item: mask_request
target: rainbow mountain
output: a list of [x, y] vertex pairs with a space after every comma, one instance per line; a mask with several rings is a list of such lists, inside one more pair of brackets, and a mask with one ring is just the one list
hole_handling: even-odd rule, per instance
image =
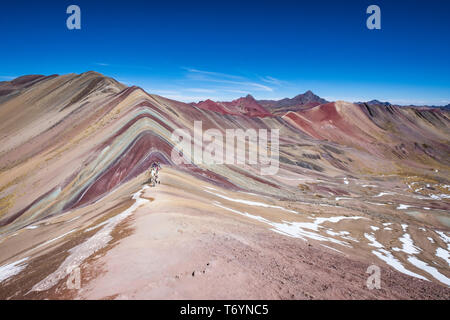
[[[365, 103], [328, 102], [310, 93], [280, 102], [255, 100], [251, 95], [230, 102], [206, 101], [187, 104], [148, 93], [136, 86], [129, 87], [95, 71], [80, 74], [42, 76], [30, 75], [0, 84], [0, 298], [62, 299], [191, 298], [284, 299], [337, 298], [450, 298], [450, 272], [450, 112], [442, 109], [405, 107]], [[247, 164], [204, 164], [191, 161], [181, 164], [174, 163], [171, 155], [175, 145], [171, 137], [174, 130], [181, 128], [194, 135], [194, 121], [202, 121], [203, 130], [215, 129], [224, 134], [227, 129], [279, 130], [279, 169], [274, 176], [261, 175], [257, 167]], [[382, 290], [368, 290], [365, 286], [369, 265], [379, 266], [384, 274]], [[148, 184], [148, 169], [153, 160], [162, 162], [161, 183], [152, 189]], [[80, 290], [70, 289], [67, 284], [76, 268], [83, 284]]]

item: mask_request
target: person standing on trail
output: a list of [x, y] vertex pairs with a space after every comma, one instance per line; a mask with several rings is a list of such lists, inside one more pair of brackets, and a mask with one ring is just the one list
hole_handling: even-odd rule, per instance
[[159, 171], [161, 168], [161, 166], [159, 162], [152, 162], [151, 166], [150, 167], [150, 180], [151, 186], [155, 186], [156, 184], [160, 184], [160, 182], [158, 180], [158, 175]]

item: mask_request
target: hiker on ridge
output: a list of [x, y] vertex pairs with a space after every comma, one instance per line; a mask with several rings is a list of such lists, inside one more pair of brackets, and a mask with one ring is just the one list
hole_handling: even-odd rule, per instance
[[158, 180], [158, 175], [159, 171], [161, 168], [161, 166], [159, 162], [152, 162], [152, 163], [150, 167], [150, 184], [153, 188], [156, 184], [160, 184], [160, 182]]

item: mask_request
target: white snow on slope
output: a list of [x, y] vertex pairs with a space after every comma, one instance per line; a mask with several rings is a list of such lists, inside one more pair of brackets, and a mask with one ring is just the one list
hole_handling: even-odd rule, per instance
[[28, 265], [24, 262], [28, 260], [28, 257], [2, 266], [0, 266], [0, 283], [21, 272], [21, 271]]

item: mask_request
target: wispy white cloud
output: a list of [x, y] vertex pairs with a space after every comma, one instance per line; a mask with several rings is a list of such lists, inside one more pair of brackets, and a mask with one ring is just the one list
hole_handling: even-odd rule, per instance
[[103, 66], [109, 66], [111, 65], [107, 63], [97, 62], [93, 64], [96, 64], [94, 65]]
[[253, 90], [261, 91], [265, 91], [272, 92], [273, 90], [274, 89], [268, 86], [253, 82], [242, 82], [234, 81], [220, 80], [216, 80], [218, 81], [210, 80], [213, 82], [220, 82], [224, 83], [237, 85], [242, 86], [247, 86], [253, 88]]
[[209, 83], [217, 83], [230, 85], [235, 86], [228, 89], [236, 89], [238, 86], [242, 91], [246, 88], [249, 90], [272, 92], [274, 88], [272, 88], [267, 85], [252, 81], [244, 77], [240, 76], [222, 73], [209, 71], [205, 71], [192, 68], [182, 68], [188, 71], [187, 79], [192, 80]]
[[251, 91], [240, 90], [228, 89], [224, 89], [221, 91], [233, 93], [244, 94], [249, 94], [250, 92]]
[[[373, 100], [372, 98], [362, 97], [358, 97], [340, 96], [323, 96], [322, 98], [328, 101], [337, 101], [356, 102], [364, 102], [368, 101]], [[384, 101], [383, 99], [382, 101]]]
[[[172, 99], [185, 102], [196, 102], [209, 99], [217, 101], [230, 101], [243, 96], [250, 94], [261, 99], [267, 99], [273, 96], [278, 96], [284, 94], [279, 91], [286, 89], [278, 85], [283, 83], [283, 81], [269, 76], [264, 77], [263, 80], [256, 74], [252, 76], [243, 76], [238, 74], [234, 74], [202, 70], [194, 68], [178, 67], [182, 70], [177, 76], [169, 75], [168, 77], [156, 78], [152, 78], [150, 73], [147, 77], [141, 77], [132, 81], [128, 81], [124, 78], [121, 82], [129, 85], [137, 85], [143, 88], [150, 94], [155, 94]], [[117, 65], [110, 65], [115, 67]]]
[[163, 96], [166, 98], [183, 102], [187, 103], [194, 102], [204, 101], [210, 99], [215, 100], [219, 100], [217, 97], [205, 96], [186, 95], [180, 94], [174, 94], [162, 95], [161, 93], [161, 96]]
[[287, 83], [286, 81], [282, 80], [269, 76], [264, 76], [266, 77], [260, 77], [260, 80], [267, 83], [278, 86], [286, 85]]
[[137, 65], [130, 65], [118, 64], [102, 62], [95, 62], [94, 65], [102, 67], [120, 68], [125, 69], [135, 69], [148, 70], [152, 70], [152, 68], [147, 66]]
[[205, 93], [214, 93], [218, 90], [213, 89], [199, 88], [186, 88], [182, 90], [185, 91], [190, 92]]
[[241, 79], [241, 80], [245, 79], [245, 78], [241, 76], [228, 74], [224, 73], [210, 71], [206, 71], [193, 68], [182, 67], [182, 68], [190, 73], [200, 74], [203, 75], [222, 78], [237, 79], [235, 80]]
[[175, 95], [179, 94], [179, 91], [172, 90], [168, 90], [152, 89], [146, 89], [147, 92], [156, 94], [161, 95]]
[[271, 92], [274, 90], [270, 87], [259, 83], [247, 81], [237, 81], [222, 79], [204, 78], [202, 79], [197, 79], [197, 80], [206, 82], [215, 83], [234, 85], [243, 88], [247, 87], [249, 90], [264, 91]]

